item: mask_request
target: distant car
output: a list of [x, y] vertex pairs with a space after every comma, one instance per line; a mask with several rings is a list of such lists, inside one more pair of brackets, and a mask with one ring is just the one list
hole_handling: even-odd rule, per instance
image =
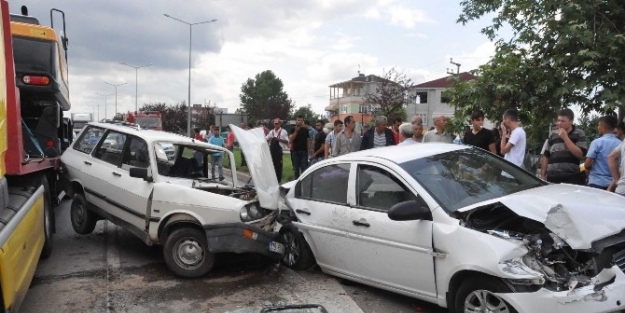
[[270, 158], [269, 151], [262, 135], [251, 132], [241, 133], [239, 138], [250, 157], [250, 172], [253, 178], [270, 177], [275, 179], [255, 179], [255, 186], [239, 186], [236, 170], [232, 165], [232, 181], [217, 181], [209, 177], [209, 156], [215, 152], [222, 152], [233, 161], [233, 154], [224, 148], [197, 141], [187, 137], [162, 131], [138, 129], [134, 126], [126, 126], [107, 123], [89, 123], [79, 138], [61, 157], [64, 169], [67, 192], [73, 199], [70, 214], [72, 226], [78, 234], [90, 234], [99, 219], [106, 219], [128, 230], [149, 245], [163, 245], [164, 259], [170, 270], [180, 277], [199, 277], [209, 272], [213, 265], [215, 253], [226, 252], [243, 253], [247, 252], [258, 253], [277, 260], [281, 258], [284, 248], [275, 232], [278, 201], [276, 196], [279, 186], [272, 167], [256, 167], [252, 159], [265, 160]]
[[284, 185], [281, 206], [289, 210], [293, 223], [286, 223], [280, 231], [287, 245], [284, 262], [295, 269], [305, 269], [317, 264], [326, 273], [435, 303], [456, 312], [613, 312], [623, 309], [625, 302], [625, 197], [597, 189], [581, 186], [549, 184], [508, 162], [483, 150], [458, 145], [429, 143], [416, 146], [398, 146], [360, 151], [314, 164], [295, 181]]

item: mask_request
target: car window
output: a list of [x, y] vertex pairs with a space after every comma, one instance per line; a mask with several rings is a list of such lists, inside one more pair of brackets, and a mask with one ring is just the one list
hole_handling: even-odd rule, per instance
[[136, 167], [145, 168], [149, 167], [149, 158], [148, 147], [147, 143], [143, 140], [139, 138], [135, 137], [130, 137], [128, 147], [124, 153], [124, 158], [122, 163], [122, 167], [125, 168]]
[[334, 165], [330, 165], [320, 168], [309, 174], [298, 183], [297, 192], [296, 197], [306, 199], [330, 202], [343, 204], [347, 203], [347, 194], [350, 164], [336, 164]]
[[388, 211], [394, 205], [398, 203], [410, 200], [417, 200], [415, 194], [404, 186], [396, 177], [385, 170], [377, 167], [366, 165], [359, 165], [357, 175], [357, 196], [358, 206], [377, 210]]
[[84, 131], [82, 133], [80, 137], [73, 146], [73, 149], [80, 151], [84, 153], [90, 154], [98, 143], [101, 137], [104, 133], [104, 129], [99, 128], [90, 126]]
[[463, 207], [483, 201], [497, 198], [521, 191], [541, 186], [546, 184], [529, 173], [500, 158], [480, 149], [472, 148], [467, 148], [404, 162], [399, 165], [434, 197], [444, 210], [448, 212], [453, 212]]
[[122, 160], [122, 153], [126, 139], [126, 135], [113, 131], [109, 131], [105, 136], [99, 145], [95, 153], [94, 157], [102, 160], [109, 163], [119, 166]]

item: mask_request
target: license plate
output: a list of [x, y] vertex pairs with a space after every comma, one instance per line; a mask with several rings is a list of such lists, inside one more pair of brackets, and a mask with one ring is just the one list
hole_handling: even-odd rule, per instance
[[273, 241], [270, 241], [269, 246], [269, 251], [274, 252], [281, 254], [284, 254], [285, 250], [285, 245], [281, 243]]

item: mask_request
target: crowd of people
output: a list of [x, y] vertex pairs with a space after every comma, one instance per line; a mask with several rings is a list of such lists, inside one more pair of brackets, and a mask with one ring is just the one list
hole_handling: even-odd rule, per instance
[[[282, 121], [274, 118], [272, 130], [260, 124], [264, 129], [277, 179], [281, 182], [283, 175], [283, 153], [289, 150], [295, 179], [311, 165], [325, 159], [336, 157], [357, 151], [396, 145], [411, 145], [434, 142], [445, 143], [456, 143], [474, 146], [499, 156], [522, 168], [526, 152], [526, 134], [520, 122], [518, 112], [512, 108], [503, 113], [501, 125], [492, 131], [484, 127], [485, 116], [483, 112], [478, 110], [470, 114], [471, 126], [461, 134], [452, 134], [447, 132], [446, 128], [448, 121], [446, 116], [436, 116], [433, 120], [434, 126], [426, 131], [421, 116], [414, 116], [409, 123], [403, 122], [401, 118], [392, 119], [390, 128], [388, 119], [384, 116], [376, 116], [374, 127], [360, 133], [356, 129], [356, 121], [352, 115], [327, 124], [320, 120], [315, 122], [314, 127], [300, 115], [296, 117], [295, 125], [288, 131], [282, 128]], [[599, 117], [598, 130], [600, 137], [588, 144], [584, 132], [574, 125], [574, 112], [568, 108], [557, 111], [556, 129], [550, 133], [543, 146], [540, 163], [540, 177], [547, 182], [577, 184], [612, 191], [625, 196], [625, 124], [612, 115]], [[233, 133], [229, 131], [225, 141], [221, 137], [217, 128], [211, 130], [212, 135], [207, 141], [211, 143], [233, 149], [235, 139]], [[213, 178], [215, 178], [215, 167], [218, 167], [219, 179], [223, 179], [221, 153], [216, 153], [211, 156]], [[202, 138], [197, 129], [196, 139]], [[246, 165], [242, 154], [242, 166]], [[252, 125], [243, 125], [245, 129]]]

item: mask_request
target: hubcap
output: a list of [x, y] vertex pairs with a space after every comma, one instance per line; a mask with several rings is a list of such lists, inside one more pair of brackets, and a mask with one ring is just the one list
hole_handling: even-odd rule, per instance
[[294, 266], [299, 259], [299, 247], [296, 242], [295, 238], [291, 232], [288, 232], [283, 235], [284, 241], [285, 241], [287, 246], [287, 250], [288, 250], [283, 257], [283, 261], [289, 266]]
[[505, 302], [500, 298], [494, 294], [489, 291], [483, 290], [476, 290], [471, 293], [465, 298], [464, 313], [509, 313], [510, 310]]
[[78, 224], [82, 224], [84, 217], [84, 212], [83, 207], [81, 204], [77, 204], [79, 205], [76, 205], [76, 210], [73, 211], [74, 219], [77, 223]]
[[204, 257], [204, 253], [202, 248], [198, 242], [190, 239], [181, 239], [174, 250], [174, 258], [180, 267], [188, 269], [194, 269], [200, 266], [202, 262]]

